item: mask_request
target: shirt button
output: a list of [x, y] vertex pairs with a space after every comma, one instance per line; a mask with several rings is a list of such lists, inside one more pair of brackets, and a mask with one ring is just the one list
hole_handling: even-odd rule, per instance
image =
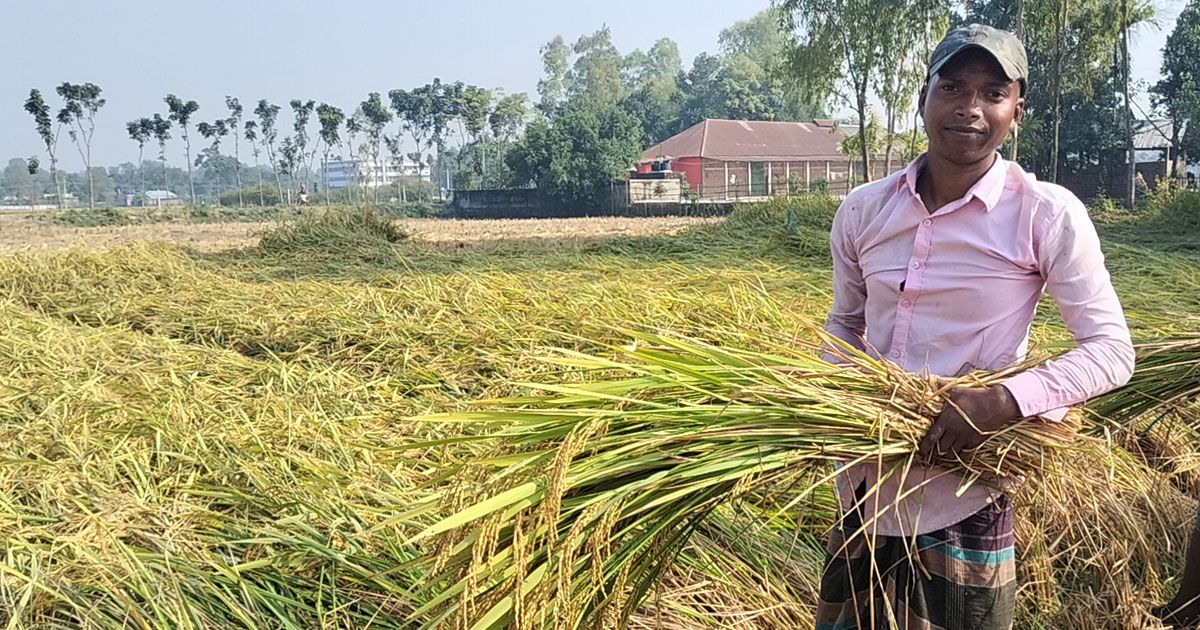
[[906, 308], [910, 306], [911, 306], [911, 302], [908, 300], [904, 300], [901, 302], [901, 306]]
[[892, 350], [891, 355], [893, 358], [898, 358], [901, 356], [900, 355], [899, 351], [893, 351]]
[[927, 227], [932, 225], [932, 220], [930, 219], [926, 219], [922, 221], [922, 225]]
[[911, 268], [915, 270], [920, 268], [921, 264], [920, 262], [913, 262], [911, 266]]

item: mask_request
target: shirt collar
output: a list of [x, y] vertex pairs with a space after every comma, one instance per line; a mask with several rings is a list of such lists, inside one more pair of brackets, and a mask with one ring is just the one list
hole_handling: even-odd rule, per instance
[[[989, 212], [995, 208], [1001, 198], [1005, 185], [1007, 166], [1007, 162], [998, 152], [994, 163], [988, 170], [967, 192], [964, 198], [974, 197], [980, 200], [984, 205], [985, 211]], [[906, 187], [911, 195], [915, 198], [917, 194], [916, 188], [918, 177], [927, 164], [927, 156], [923, 154], [912, 161], [901, 173], [898, 183], [900, 187]]]

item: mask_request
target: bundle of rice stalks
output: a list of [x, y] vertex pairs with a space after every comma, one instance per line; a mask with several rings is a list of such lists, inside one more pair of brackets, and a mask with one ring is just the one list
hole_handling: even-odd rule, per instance
[[1178, 491], [1166, 476], [1145, 467], [1140, 459], [1108, 441], [1084, 440], [1048, 474], [1042, 475], [1036, 484], [1027, 484], [1013, 495], [1016, 512], [1017, 566], [1020, 585], [1018, 608], [1019, 627], [1069, 629], [1157, 627], [1149, 617], [1149, 602], [1163, 601], [1161, 577], [1180, 570], [1172, 563], [1180, 559], [1190, 527], [1180, 527], [1182, 517], [1196, 513], [1189, 496]]
[[1136, 369], [1129, 383], [1091, 401], [1087, 407], [1101, 418], [1117, 423], [1123, 423], [1150, 413], [1159, 413], [1170, 410], [1200, 397], [1200, 333], [1190, 333], [1136, 344]]
[[384, 217], [369, 208], [352, 211], [341, 209], [320, 211], [281, 225], [264, 233], [258, 246], [259, 252], [270, 255], [282, 255], [318, 252], [325, 252], [343, 257], [355, 257], [370, 259], [387, 256], [387, 251], [391, 245], [407, 240], [408, 235], [391, 220]]
[[[766, 521], [749, 512], [742, 514], [728, 506], [721, 506], [694, 533], [670, 570], [664, 574], [646, 599], [646, 605], [633, 612], [628, 625], [632, 629], [658, 630], [663, 628], [770, 629], [814, 627], [813, 604], [819, 595], [819, 577], [825, 561], [824, 541], [811, 535], [801, 535], [783, 523]], [[836, 509], [831, 503], [815, 507], [811, 514], [832, 515]]]
[[[504, 444], [492, 457], [445, 469], [444, 477], [470, 478], [487, 489], [487, 496], [428, 527], [412, 541], [442, 535], [437, 555], [424, 558], [434, 575], [431, 587], [438, 592], [416, 613], [429, 628], [453, 621], [460, 627], [617, 627], [627, 619], [691, 535], [705, 524], [715, 508], [760, 490], [787, 488], [792, 498], [764, 520], [787, 514], [817, 486], [811, 475], [830, 461], [878, 461], [887, 476], [903, 476], [916, 462], [915, 448], [953, 386], [987, 386], [1006, 376], [1002, 372], [947, 381], [916, 376], [842, 346], [848, 365], [835, 365], [816, 358], [819, 347], [781, 339], [774, 352], [754, 352], [720, 347], [676, 336], [632, 332], [634, 345], [615, 349], [629, 358], [624, 362], [564, 351], [554, 362], [564, 367], [584, 370], [592, 380], [576, 384], [529, 385], [544, 395], [483, 402], [486, 410], [425, 417], [429, 421], [472, 424], [475, 436], [454, 439]], [[1002, 479], [1035, 476], [1052, 464], [1054, 452], [1071, 444], [1079, 427], [1078, 415], [1056, 425], [1034, 420], [1015, 423], [963, 457], [933, 463], [963, 475], [967, 483], [996, 483]], [[441, 500], [436, 494], [397, 519], [410, 519], [436, 510]], [[634, 376], [614, 379], [614, 372]]]

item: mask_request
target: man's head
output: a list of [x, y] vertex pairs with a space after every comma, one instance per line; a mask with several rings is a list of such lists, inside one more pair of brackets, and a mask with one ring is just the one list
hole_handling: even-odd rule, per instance
[[1024, 95], [1028, 72], [1028, 63], [1023, 45], [1013, 34], [986, 26], [975, 24], [951, 31], [936, 48], [930, 60], [926, 83], [918, 104], [929, 139], [929, 152], [952, 163], [967, 165], [991, 158], [1008, 134], [1014, 132], [1024, 113]]

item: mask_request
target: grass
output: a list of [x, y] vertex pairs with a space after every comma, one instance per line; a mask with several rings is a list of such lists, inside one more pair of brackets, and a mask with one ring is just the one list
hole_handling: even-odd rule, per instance
[[[669, 237], [621, 238], [548, 247], [512, 242], [481, 251], [440, 249], [390, 230], [387, 222], [350, 213], [290, 224], [254, 248], [215, 255], [144, 243], [102, 253], [84, 251], [0, 258], [0, 522], [6, 556], [0, 562], [0, 620], [16, 627], [412, 627], [433, 617], [412, 615], [441, 592], [419, 559], [437, 550], [438, 541], [415, 536], [474, 502], [441, 476], [451, 466], [480, 461], [489, 451], [458, 429], [410, 420], [413, 416], [460, 410], [464, 401], [528, 394], [518, 383], [583, 382], [583, 375], [536, 359], [552, 347], [612, 358], [612, 348], [629, 342], [625, 328], [665, 329], [724, 347], [765, 354], [780, 336], [812, 341], [805, 322], [819, 321], [828, 305], [828, 252], [823, 242], [834, 204], [814, 199], [736, 212], [729, 220]], [[1195, 471], [1185, 460], [1198, 442], [1182, 414], [1119, 432], [1074, 464], [1076, 473], [1031, 484], [1018, 497], [1021, 628], [1133, 627], [1179, 578], [1181, 545], [1195, 510]], [[823, 532], [834, 512], [827, 487], [768, 522], [790, 495], [761, 491], [719, 508], [680, 544], [679, 558], [629, 611], [630, 627], [779, 628], [809, 626]], [[1119, 217], [1100, 225], [1117, 288], [1139, 338], [1200, 331], [1184, 314], [1200, 312], [1197, 265], [1188, 255], [1159, 248], [1136, 217]], [[1035, 344], [1047, 351], [1067, 336], [1048, 304], [1034, 326]], [[457, 470], [484, 480], [482, 464]]]
[[[50, 224], [72, 227], [93, 227], [139, 225], [166, 223], [191, 223], [262, 222], [287, 221], [300, 219], [313, 210], [333, 210], [346, 211], [350, 208], [345, 203], [330, 206], [316, 205], [307, 208], [286, 205], [268, 206], [247, 205], [242, 207], [205, 205], [195, 206], [152, 206], [122, 207], [102, 206], [94, 208], [72, 208], [60, 211], [46, 212], [33, 215]], [[442, 215], [442, 208], [429, 204], [385, 204], [375, 206], [375, 212], [382, 216], [395, 218], [418, 217], [433, 218]]]

